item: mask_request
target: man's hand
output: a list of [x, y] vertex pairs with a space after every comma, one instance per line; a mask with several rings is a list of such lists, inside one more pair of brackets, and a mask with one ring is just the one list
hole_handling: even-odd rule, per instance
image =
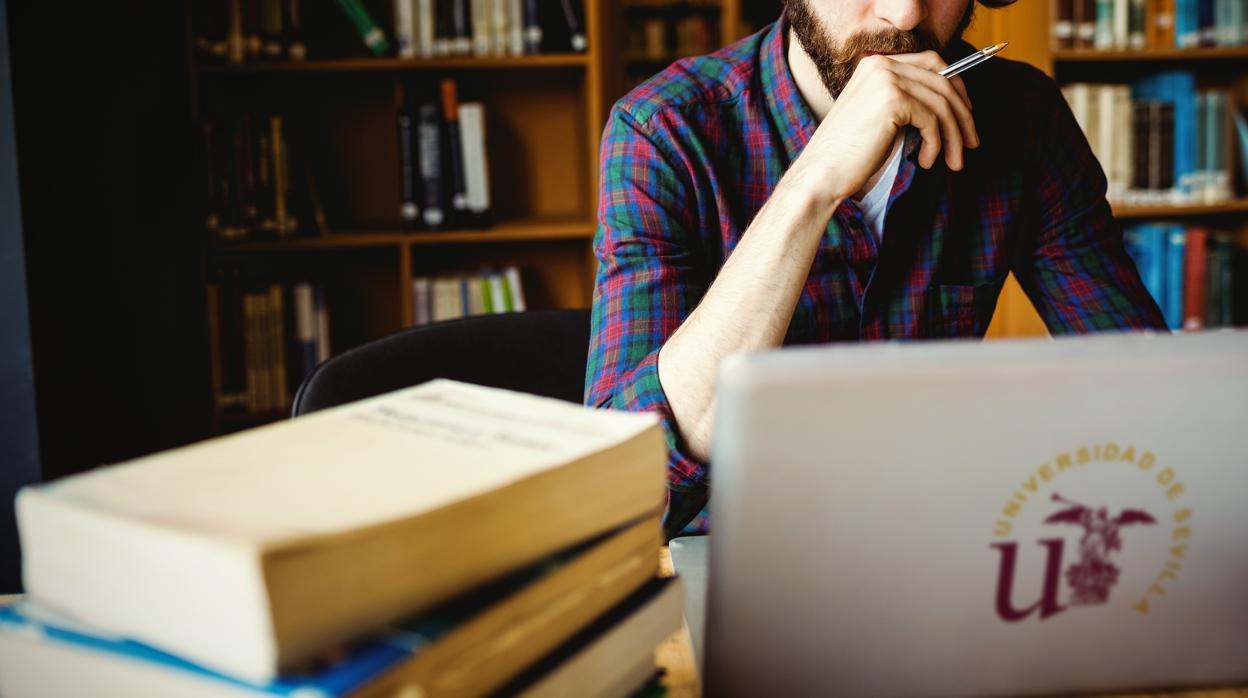
[[910, 125], [918, 129], [923, 141], [919, 154], [919, 164], [926, 169], [932, 167], [943, 148], [945, 160], [952, 171], [963, 168], [963, 147], [976, 148], [979, 143], [965, 86], [960, 77], [944, 78], [937, 73], [947, 66], [937, 53], [929, 51], [917, 54], [875, 55], [863, 58], [840, 95], [787, 176], [791, 184], [809, 188], [826, 201], [841, 200], [854, 196], [884, 164], [903, 128]]

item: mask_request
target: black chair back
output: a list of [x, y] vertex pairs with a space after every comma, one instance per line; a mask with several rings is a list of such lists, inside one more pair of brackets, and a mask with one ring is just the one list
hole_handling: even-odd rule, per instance
[[590, 326], [589, 310], [556, 310], [474, 316], [412, 328], [346, 351], [318, 366], [302, 383], [295, 397], [292, 411], [295, 416], [388, 392], [440, 377], [540, 395], [580, 403], [583, 395]]

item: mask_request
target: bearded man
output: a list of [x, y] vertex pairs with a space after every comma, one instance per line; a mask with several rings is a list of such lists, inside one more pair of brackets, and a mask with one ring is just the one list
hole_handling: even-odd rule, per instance
[[997, 57], [950, 80], [937, 71], [974, 50], [960, 39], [974, 12], [973, 0], [788, 0], [779, 22], [715, 54], [679, 61], [625, 96], [612, 109], [602, 143], [596, 283], [586, 393], [587, 405], [659, 412], [668, 435], [670, 491], [665, 533], [707, 529], [714, 377], [721, 360], [732, 354], [801, 343], [983, 336], [1008, 272], [1012, 271], [1053, 334], [1136, 328], [1164, 329], [1163, 317], [1140, 281], [1105, 198], [1106, 179], [1053, 80], [1032, 67]]

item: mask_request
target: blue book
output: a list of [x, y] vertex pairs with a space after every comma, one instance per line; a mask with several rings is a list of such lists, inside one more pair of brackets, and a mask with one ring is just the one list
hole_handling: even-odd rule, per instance
[[1198, 41], [1199, 45], [1206, 46], [1212, 46], [1215, 42], [1215, 0], [1197, 0], [1197, 17], [1199, 37]]
[[[169, 695], [179, 695], [195, 690], [195, 695], [216, 696], [276, 696], [330, 698], [346, 696], [413, 654], [425, 641], [402, 632], [359, 646], [343, 659], [320, 671], [258, 684], [211, 671], [173, 655], [133, 641], [107, 635], [64, 618], [24, 600], [0, 609], [0, 654], [12, 659], [20, 657], [24, 665], [38, 671], [72, 667], [76, 656], [94, 659], [96, 664], [128, 665], [129, 672], [111, 671], [111, 677], [130, 676], [134, 681], [132, 694], [149, 694], [154, 682]], [[0, 678], [0, 687], [6, 695], [19, 695], [25, 680], [37, 680], [7, 666]], [[124, 686], [110, 685], [105, 693], [119, 695]]]
[[1248, 183], [1248, 122], [1245, 118], [1243, 111], [1235, 109], [1233, 113], [1236, 135], [1236, 140], [1238, 144], [1239, 156], [1239, 161], [1241, 169], [1241, 173], [1244, 181]]
[[1186, 195], [1190, 195], [1195, 192], [1198, 178], [1196, 169], [1197, 149], [1196, 93], [1194, 75], [1187, 71], [1172, 71], [1159, 75], [1159, 93], [1155, 98], [1172, 103], [1174, 111], [1174, 181], [1177, 189]]
[[1154, 300], [1161, 308], [1165, 297], [1165, 257], [1167, 241], [1162, 227], [1152, 223], [1145, 223], [1133, 227], [1124, 234], [1124, 239], [1128, 252], [1135, 261], [1142, 281]]
[[1184, 274], [1186, 251], [1186, 228], [1181, 225], [1169, 225], [1167, 231], [1167, 239], [1165, 281], [1165, 301], [1162, 305], [1163, 313], [1169, 328], [1173, 330], [1181, 330], [1183, 325]]
[[1176, 0], [1175, 9], [1175, 37], [1176, 47], [1185, 48], [1198, 46], [1200, 37], [1198, 0]]

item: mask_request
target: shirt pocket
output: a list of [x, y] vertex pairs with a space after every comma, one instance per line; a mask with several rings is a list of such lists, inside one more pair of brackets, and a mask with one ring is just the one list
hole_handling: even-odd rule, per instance
[[931, 287], [928, 292], [928, 335], [934, 338], [983, 337], [990, 323], [1004, 279], [976, 285], [940, 285]]

